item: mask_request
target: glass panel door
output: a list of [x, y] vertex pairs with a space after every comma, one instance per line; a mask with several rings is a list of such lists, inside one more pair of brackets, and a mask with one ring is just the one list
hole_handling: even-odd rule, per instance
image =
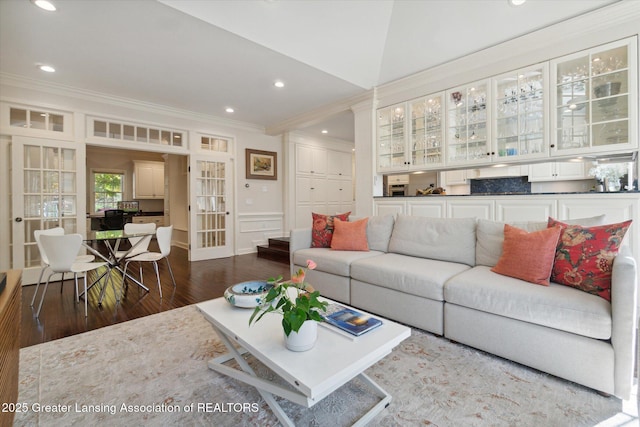
[[84, 198], [78, 188], [78, 174], [84, 169], [77, 150], [71, 142], [20, 137], [14, 137], [11, 145], [12, 159], [12, 242], [13, 268], [24, 268], [23, 284], [35, 283], [39, 275], [40, 263], [40, 255], [33, 235], [35, 230], [63, 227], [66, 233], [84, 233], [86, 224], [80, 217], [79, 213], [85, 210], [78, 207], [80, 202], [84, 207]]
[[411, 169], [419, 169], [432, 168], [444, 165], [443, 144], [443, 132], [442, 115], [443, 93], [414, 101], [410, 103], [411, 119]]
[[635, 109], [637, 105], [635, 38], [614, 43], [598, 48], [572, 55], [552, 62], [555, 74], [554, 90], [556, 135], [555, 150], [565, 153], [584, 153], [586, 148], [590, 151], [608, 151], [637, 146], [636, 135]]
[[488, 81], [484, 81], [466, 86], [453, 89], [447, 92], [448, 129], [447, 134], [447, 164], [460, 164], [483, 163], [491, 160], [488, 125], [489, 118], [487, 112], [487, 97]]
[[191, 155], [190, 160], [190, 224], [189, 259], [192, 261], [233, 256], [233, 222], [231, 212], [233, 206], [231, 173], [232, 167], [228, 157], [218, 158]]

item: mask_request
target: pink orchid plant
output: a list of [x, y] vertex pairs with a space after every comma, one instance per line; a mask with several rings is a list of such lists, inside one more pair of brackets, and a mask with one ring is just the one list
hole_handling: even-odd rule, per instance
[[[289, 281], [283, 281], [282, 276], [270, 279], [266, 282], [274, 286], [269, 291], [262, 304], [256, 307], [249, 320], [249, 324], [259, 321], [266, 313], [278, 313], [283, 315], [282, 324], [284, 331], [287, 336], [293, 331], [298, 332], [303, 323], [307, 320], [324, 321], [320, 311], [326, 311], [327, 302], [318, 300], [319, 294], [311, 285], [305, 282], [306, 272], [317, 267], [316, 262], [307, 259], [306, 267], [298, 269]], [[293, 288], [296, 292], [289, 292], [288, 288]]]

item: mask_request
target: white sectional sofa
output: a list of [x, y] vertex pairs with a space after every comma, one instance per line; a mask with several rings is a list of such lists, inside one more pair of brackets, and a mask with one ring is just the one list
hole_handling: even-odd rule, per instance
[[[369, 251], [339, 251], [328, 248], [311, 248], [311, 229], [294, 229], [290, 235], [291, 270], [305, 266], [308, 259], [315, 261], [318, 268], [307, 272], [307, 280], [324, 296], [494, 354], [624, 399], [629, 398], [633, 382], [635, 342], [637, 276], [635, 260], [624, 246], [613, 263], [611, 301], [570, 287], [553, 283], [549, 286], [540, 286], [490, 271], [501, 256], [504, 224], [491, 221], [471, 219], [440, 219], [399, 215], [368, 218], [367, 230]], [[586, 226], [604, 224], [604, 216], [572, 221]], [[522, 223], [513, 225], [532, 231], [545, 228], [547, 223]]]

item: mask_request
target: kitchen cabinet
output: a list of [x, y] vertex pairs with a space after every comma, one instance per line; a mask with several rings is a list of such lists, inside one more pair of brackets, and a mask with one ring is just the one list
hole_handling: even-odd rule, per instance
[[410, 113], [410, 131], [409, 146], [406, 152], [409, 153], [409, 169], [431, 169], [435, 167], [444, 165], [445, 159], [443, 151], [444, 133], [444, 127], [442, 117], [442, 107], [444, 103], [444, 94], [440, 93], [413, 101], [409, 103]]
[[451, 185], [462, 185], [467, 184], [467, 172], [469, 171], [462, 169], [464, 170], [453, 170], [444, 172], [444, 183], [443, 183], [445, 187]]
[[164, 162], [140, 161], [134, 161], [134, 182], [133, 191], [135, 199], [164, 199], [164, 191], [165, 187], [164, 182]]
[[528, 181], [531, 182], [557, 181], [590, 179], [588, 172], [589, 169], [588, 164], [580, 162], [548, 162], [544, 163], [529, 165]]
[[551, 61], [552, 79], [552, 127], [555, 131], [551, 143], [551, 155], [566, 155], [618, 151], [625, 151], [638, 148], [637, 79], [637, 41], [634, 37], [594, 48]]
[[549, 149], [547, 142], [548, 138], [548, 64], [539, 64], [527, 68], [513, 71], [496, 77], [492, 79], [493, 93], [493, 127], [494, 145], [492, 149], [492, 159], [500, 162], [518, 159], [548, 157]]
[[135, 216], [133, 217], [131, 222], [135, 224], [155, 223], [156, 224], [156, 228], [159, 227], [164, 226], [165, 222], [164, 220], [164, 216], [153, 216], [150, 215], [146, 216]]
[[387, 181], [388, 185], [397, 185], [408, 184], [409, 182], [409, 175], [407, 174], [403, 174], [399, 175], [390, 175], [387, 177]]
[[407, 124], [405, 118], [405, 113], [407, 108], [405, 103], [377, 110], [377, 168], [378, 172], [391, 171], [402, 171], [408, 169], [407, 151]]
[[516, 177], [523, 176], [520, 166], [509, 166], [507, 167], [489, 167], [476, 169], [467, 171], [467, 178], [472, 179], [497, 178], [508, 177]]
[[447, 164], [452, 165], [464, 165], [484, 163], [490, 162], [495, 153], [491, 154], [490, 116], [487, 106], [487, 98], [490, 85], [489, 80], [484, 80], [472, 84], [451, 89], [446, 92], [447, 124], [446, 146]]

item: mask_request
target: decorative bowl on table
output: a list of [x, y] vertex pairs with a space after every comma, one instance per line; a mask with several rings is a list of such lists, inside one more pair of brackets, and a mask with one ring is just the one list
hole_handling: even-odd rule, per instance
[[233, 306], [244, 308], [253, 308], [260, 305], [273, 285], [263, 280], [242, 282], [229, 287], [224, 291], [224, 298]]

